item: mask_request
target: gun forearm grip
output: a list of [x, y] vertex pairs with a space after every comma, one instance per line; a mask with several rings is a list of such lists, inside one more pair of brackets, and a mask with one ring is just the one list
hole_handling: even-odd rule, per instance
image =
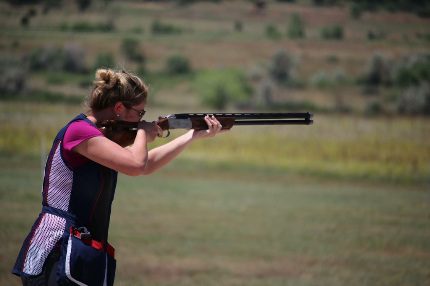
[[[208, 129], [208, 126], [205, 120], [204, 121], [204, 117], [200, 117], [196, 118], [192, 118], [191, 120], [192, 124], [192, 129], [199, 130], [204, 130]], [[226, 130], [227, 129], [231, 129], [233, 126], [235, 122], [235, 119], [233, 118], [217, 117], [215, 118], [221, 123], [222, 127], [222, 129]]]

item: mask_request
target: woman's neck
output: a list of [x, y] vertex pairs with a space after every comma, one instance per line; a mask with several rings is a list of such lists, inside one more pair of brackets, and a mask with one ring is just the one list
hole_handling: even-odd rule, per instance
[[111, 109], [112, 108], [107, 108], [99, 111], [89, 111], [87, 114], [87, 118], [93, 122], [94, 123], [101, 122], [107, 120], [112, 120], [117, 119]]

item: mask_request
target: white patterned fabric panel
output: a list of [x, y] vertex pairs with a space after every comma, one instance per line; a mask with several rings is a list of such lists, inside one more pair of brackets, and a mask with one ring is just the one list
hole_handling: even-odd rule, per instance
[[47, 196], [47, 202], [49, 206], [57, 208], [66, 211], [68, 210], [70, 199], [73, 181], [73, 173], [65, 164], [61, 156], [60, 149], [62, 144], [58, 144], [57, 148], [55, 151], [52, 161], [49, 178], [49, 186]]
[[32, 275], [39, 275], [42, 271], [43, 266], [45, 261], [47, 257], [61, 237], [64, 231], [66, 223], [65, 219], [54, 215], [45, 213], [42, 218], [39, 224], [35, 230], [31, 239], [28, 250], [24, 263], [23, 272]]

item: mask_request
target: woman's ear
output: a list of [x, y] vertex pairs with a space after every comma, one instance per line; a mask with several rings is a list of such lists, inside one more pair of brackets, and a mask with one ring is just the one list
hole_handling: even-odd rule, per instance
[[119, 102], [115, 103], [115, 104], [113, 108], [114, 113], [116, 117], [120, 117], [123, 112], [124, 112], [125, 108], [125, 107], [122, 102]]

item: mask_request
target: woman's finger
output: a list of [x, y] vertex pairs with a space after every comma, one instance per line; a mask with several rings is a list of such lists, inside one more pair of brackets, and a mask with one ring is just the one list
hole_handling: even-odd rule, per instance
[[215, 131], [218, 132], [222, 129], [222, 125], [221, 124], [216, 117], [212, 115], [210, 119], [212, 121], [214, 128]]
[[205, 118], [204, 118], [209, 130], [212, 129], [213, 129], [214, 125], [214, 123], [211, 119], [209, 115], [206, 115]]
[[212, 116], [212, 119], [215, 124], [217, 132], [221, 130], [222, 128], [222, 126], [218, 119], [214, 116]]
[[163, 137], [163, 131], [160, 126], [155, 122], [157, 121], [153, 121], [154, 125], [155, 125], [157, 137]]

